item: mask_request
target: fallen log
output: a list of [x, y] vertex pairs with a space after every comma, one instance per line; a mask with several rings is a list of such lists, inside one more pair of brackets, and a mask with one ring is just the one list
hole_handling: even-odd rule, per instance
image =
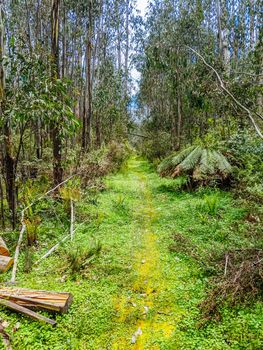
[[0, 305], [4, 306], [14, 311], [19, 312], [35, 320], [39, 321], [44, 322], [53, 326], [53, 327], [56, 326], [57, 322], [53, 320], [39, 314], [23, 306], [19, 305], [14, 302], [0, 298]]
[[2, 237], [0, 237], [0, 255], [5, 256], [10, 256], [9, 250], [8, 249]]
[[0, 255], [0, 270], [1, 272], [5, 272], [12, 266], [14, 262], [13, 258], [12, 258], [8, 256], [4, 256]]
[[41, 291], [37, 290], [33, 290], [22, 288], [0, 288], [0, 298], [12, 301], [19, 305], [35, 310], [44, 310], [62, 313], [66, 313], [71, 305], [73, 299], [71, 294], [66, 292]]

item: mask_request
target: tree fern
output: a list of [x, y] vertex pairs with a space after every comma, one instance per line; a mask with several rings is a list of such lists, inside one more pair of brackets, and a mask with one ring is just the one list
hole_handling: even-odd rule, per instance
[[203, 148], [200, 146], [191, 146], [177, 154], [173, 154], [165, 159], [160, 165], [158, 169], [162, 176], [167, 175], [174, 177], [184, 174], [188, 175], [191, 178], [196, 181], [206, 182], [211, 179], [224, 179], [230, 175], [232, 171], [232, 167], [224, 155], [218, 151], [208, 149], [207, 147]]

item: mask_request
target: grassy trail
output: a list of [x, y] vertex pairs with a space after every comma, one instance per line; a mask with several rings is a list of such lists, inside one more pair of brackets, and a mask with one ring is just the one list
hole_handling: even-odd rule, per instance
[[[263, 307], [259, 303], [248, 309], [225, 309], [220, 323], [211, 323], [204, 329], [197, 329], [199, 311], [198, 305], [204, 298], [207, 279], [202, 266], [188, 255], [191, 249], [204, 258], [214, 250], [225, 251], [227, 244], [237, 247], [247, 244], [249, 237], [229, 233], [231, 226], [243, 217], [243, 211], [232, 203], [232, 198], [227, 194], [219, 193], [218, 209], [221, 217], [208, 215], [204, 210], [203, 193], [192, 194], [175, 191], [174, 180], [163, 179], [151, 170], [147, 162], [134, 157], [130, 159], [125, 168], [120, 172], [106, 178], [106, 189], [92, 197], [88, 193], [76, 207], [78, 221], [88, 221], [76, 234], [75, 240], [84, 245], [89, 239], [101, 241], [103, 251], [89, 266], [80, 273], [73, 275], [67, 269], [65, 261], [66, 251], [71, 249], [71, 245], [61, 248], [29, 273], [24, 274], [22, 261], [20, 263], [18, 277], [19, 285], [23, 287], [71, 292], [75, 298], [68, 314], [55, 316], [58, 323], [56, 330], [0, 308], [0, 319], [8, 319], [9, 325], [6, 330], [11, 334], [11, 339], [14, 350], [193, 350], [216, 350], [233, 349], [260, 350], [263, 345]], [[179, 233], [188, 239], [184, 252], [170, 250], [175, 242], [173, 236]], [[49, 248], [45, 246], [36, 252], [40, 256]], [[48, 243], [51, 247], [59, 238], [52, 230], [55, 240]], [[19, 322], [19, 329], [13, 333], [13, 327]]]
[[[141, 205], [133, 209], [139, 225], [134, 237], [139, 243], [140, 247], [133, 252], [133, 271], [136, 276], [130, 288], [131, 294], [127, 299], [127, 294], [122, 294], [116, 306], [118, 313], [117, 322], [126, 325], [125, 335], [120, 335], [113, 345], [113, 349], [159, 349], [158, 341], [170, 338], [174, 327], [172, 315], [174, 307], [162, 305], [158, 299], [163, 291], [166, 289], [167, 281], [163, 272], [164, 267], [159, 249], [158, 241], [158, 237], [154, 231], [153, 224], [158, 215], [152, 199], [151, 189], [147, 181], [147, 175], [140, 171], [142, 163], [138, 161], [134, 160], [129, 163], [129, 170], [132, 175], [129, 186], [134, 187], [138, 187], [141, 192]], [[129, 318], [135, 313], [137, 314], [137, 318], [136, 322], [129, 322]]]

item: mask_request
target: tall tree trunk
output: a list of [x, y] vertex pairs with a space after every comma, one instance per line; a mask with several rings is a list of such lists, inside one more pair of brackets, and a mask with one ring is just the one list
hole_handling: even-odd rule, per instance
[[29, 50], [31, 56], [32, 54], [32, 39], [30, 23], [30, 12], [29, 12], [27, 0], [25, 0], [26, 13], [27, 17], [27, 24], [28, 38]]
[[172, 146], [172, 150], [175, 151], [177, 150], [177, 142], [178, 144], [177, 139], [177, 113], [173, 112], [172, 113], [172, 125], [171, 132]]
[[[59, 78], [59, 41], [58, 43], [59, 37], [59, 12], [60, 0], [52, 0], [51, 27], [51, 45], [52, 69], [52, 75], [54, 80]], [[61, 183], [63, 179], [62, 154], [62, 143], [60, 135], [60, 126], [58, 122], [55, 122], [53, 128], [52, 132], [53, 146], [53, 173], [54, 185]]]
[[229, 37], [229, 31], [227, 23], [227, 11], [226, 7], [225, 0], [217, 0], [217, 9], [218, 25], [219, 47], [220, 51], [220, 55], [225, 71], [226, 75], [229, 76], [230, 74], [230, 58]]
[[255, 0], [249, 0], [249, 10], [250, 8], [249, 15], [249, 23], [250, 29], [249, 27], [250, 35], [250, 50], [254, 50], [255, 42], [255, 8]]
[[36, 155], [37, 159], [41, 159], [42, 155], [41, 144], [41, 122], [40, 118], [38, 118], [35, 125], [36, 125], [35, 137], [36, 149]]
[[13, 228], [15, 228], [16, 220], [16, 189], [15, 182], [16, 178], [15, 171], [15, 158], [13, 155], [13, 147], [11, 131], [7, 121], [6, 121], [3, 128], [4, 140], [4, 161], [5, 167], [6, 185], [7, 199], [9, 207], [10, 213], [10, 220]]
[[84, 151], [90, 150], [91, 145], [91, 131], [92, 109], [92, 79], [91, 75], [92, 65], [92, 35], [93, 31], [92, 24], [92, 0], [89, 0], [88, 13], [88, 26], [87, 35], [86, 58], [86, 84], [84, 102], [83, 124], [82, 141], [82, 147]]
[[98, 149], [101, 145], [101, 124], [100, 115], [100, 111], [97, 111], [96, 116], [96, 125], [95, 129], [96, 133], [96, 146]]
[[4, 139], [3, 143], [4, 153], [5, 178], [6, 184], [7, 199], [11, 216], [11, 221], [13, 228], [15, 228], [16, 220], [16, 197], [15, 178], [16, 180], [15, 171], [15, 159], [13, 155], [13, 147], [11, 131], [8, 120], [3, 120], [3, 116], [5, 100], [5, 76], [3, 63], [4, 49], [4, 33], [3, 10], [3, 1], [1, 0], [0, 3], [0, 118], [3, 122], [3, 133]]
[[258, 109], [258, 113], [261, 114], [263, 113], [263, 94], [262, 90], [263, 84], [263, 15], [260, 19], [259, 23], [261, 24], [260, 28], [259, 35], [256, 52], [256, 56], [257, 60], [256, 61], [258, 66], [257, 70], [258, 76], [258, 84], [259, 90], [257, 100]]
[[64, 3], [63, 10], [63, 36], [62, 53], [62, 63], [61, 72], [62, 78], [64, 78], [66, 74], [66, 60], [67, 42], [67, 37], [66, 20], [66, 10], [65, 5]]
[[125, 26], [126, 36], [125, 55], [125, 98], [127, 98], [128, 94], [128, 82], [129, 70], [128, 66], [129, 58], [129, 8], [130, 0], [126, 0], [126, 17]]
[[2, 179], [2, 175], [0, 175], [0, 206], [1, 224], [3, 231], [5, 228], [5, 222], [4, 205], [4, 193]]
[[120, 5], [118, 1], [116, 1], [115, 4], [115, 16], [117, 24], [116, 23], [117, 27], [117, 63], [118, 69], [120, 72], [121, 68], [121, 20], [120, 11], [119, 7]]
[[179, 150], [181, 146], [181, 134], [182, 116], [182, 109], [181, 90], [181, 85], [179, 69], [178, 67], [176, 72], [177, 88], [177, 127], [177, 145], [176, 149]]

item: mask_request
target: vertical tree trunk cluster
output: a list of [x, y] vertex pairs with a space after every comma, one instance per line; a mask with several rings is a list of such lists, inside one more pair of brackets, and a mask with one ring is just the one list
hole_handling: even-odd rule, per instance
[[84, 152], [88, 151], [91, 146], [91, 133], [92, 111], [92, 75], [91, 77], [92, 71], [92, 47], [93, 27], [92, 23], [93, 21], [92, 14], [93, 4], [93, 0], [88, 0], [88, 19], [87, 26], [86, 49], [86, 56], [85, 79], [86, 83], [85, 88], [84, 104], [83, 113], [82, 137], [82, 148]]
[[[52, 0], [51, 25], [51, 48], [52, 66], [51, 71], [52, 69], [52, 75], [53, 79], [59, 79], [59, 74], [60, 70], [59, 63], [59, 18], [60, 0]], [[53, 146], [53, 172], [54, 184], [55, 186], [62, 182], [63, 178], [62, 155], [62, 145], [60, 125], [59, 119], [56, 123], [55, 121], [52, 132]]]
[[[5, 174], [5, 179], [7, 199], [9, 207], [10, 215], [10, 219], [13, 228], [15, 228], [16, 220], [16, 187], [15, 160], [13, 146], [12, 133], [9, 121], [4, 115], [5, 107], [5, 76], [3, 60], [4, 54], [4, 40], [5, 34], [4, 30], [3, 7], [3, 1], [1, 0], [0, 3], [0, 117], [3, 121], [3, 125], [2, 129], [3, 135], [3, 162]], [[3, 208], [3, 204], [1, 204], [2, 221], [4, 222]], [[3, 197], [2, 183], [1, 185], [1, 199]]]

